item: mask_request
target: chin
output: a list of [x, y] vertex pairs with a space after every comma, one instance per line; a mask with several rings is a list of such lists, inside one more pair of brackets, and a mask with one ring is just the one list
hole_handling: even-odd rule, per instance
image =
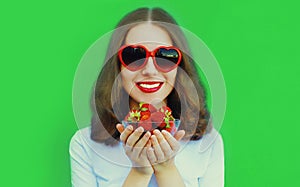
[[160, 103], [166, 99], [167, 95], [155, 94], [150, 94], [152, 95], [147, 95], [143, 96], [139, 95], [139, 98], [138, 96], [136, 101], [139, 102], [151, 103], [152, 104], [156, 103]]

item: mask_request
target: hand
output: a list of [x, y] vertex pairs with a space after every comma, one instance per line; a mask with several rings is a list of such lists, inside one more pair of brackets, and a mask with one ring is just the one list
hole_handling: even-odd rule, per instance
[[140, 138], [144, 131], [145, 130], [141, 127], [140, 127], [135, 130], [132, 129], [134, 128], [130, 125], [124, 129], [124, 128], [121, 124], [117, 124], [117, 126], [116, 126], [118, 130], [121, 134], [119, 139], [123, 142], [123, 146], [126, 154], [131, 161], [134, 169], [143, 174], [149, 175], [153, 173], [154, 172], [148, 159], [146, 150], [151, 146], [151, 142], [149, 141], [151, 134], [150, 132], [146, 132], [142, 138]]
[[155, 173], [159, 172], [165, 169], [173, 168], [175, 167], [174, 160], [175, 155], [176, 155], [180, 148], [180, 145], [179, 140], [181, 140], [185, 133], [184, 129], [179, 131], [174, 135], [174, 137], [168, 132], [164, 130], [161, 132], [158, 130], [154, 130], [154, 135], [152, 135], [150, 139], [151, 141], [152, 146], [147, 148], [147, 156], [153, 168]]

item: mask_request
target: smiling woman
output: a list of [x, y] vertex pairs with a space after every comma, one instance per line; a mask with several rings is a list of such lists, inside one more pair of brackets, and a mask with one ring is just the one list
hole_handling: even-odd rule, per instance
[[[153, 100], [163, 101], [166, 105], [166, 99], [167, 97], [173, 89], [177, 72], [177, 64], [168, 63], [174, 67], [166, 72], [159, 71], [159, 69], [155, 66], [159, 66], [160, 56], [156, 58], [160, 50], [162, 46], [172, 46], [172, 41], [170, 37], [166, 31], [161, 28], [150, 23], [143, 23], [131, 28], [126, 37], [125, 41], [125, 45], [134, 45], [138, 44], [144, 48], [144, 51], [158, 51], [152, 56], [156, 57], [151, 57], [146, 58], [147, 55], [139, 60], [144, 62], [138, 70], [132, 71], [132, 68], [127, 68], [132, 66], [131, 64], [124, 66], [122, 62], [121, 69], [121, 75], [122, 79], [123, 87], [129, 95], [134, 98], [135, 103], [136, 107], [140, 102], [153, 103]], [[141, 53], [134, 49], [140, 49], [136, 47], [132, 49], [135, 50], [134, 54]], [[165, 61], [167, 61], [168, 57], [165, 57]], [[121, 56], [125, 56], [129, 54], [124, 54]], [[133, 66], [137, 66], [134, 62]], [[135, 106], [131, 106], [132, 109]], [[133, 102], [130, 103], [133, 105]]]
[[[205, 94], [193, 60], [190, 56], [188, 45], [183, 33], [173, 18], [166, 12], [159, 8], [141, 8], [130, 13], [121, 20], [113, 34], [107, 52], [107, 60], [98, 77], [95, 87], [92, 103], [94, 111], [91, 127], [79, 130], [72, 139], [70, 146], [72, 173], [72, 186], [85, 186], [89, 187], [104, 186], [195, 186], [208, 187], [212, 186], [221, 187], [224, 179], [223, 146], [222, 139], [212, 125], [209, 113], [206, 107]], [[156, 129], [151, 130], [152, 134], [144, 131], [143, 126], [135, 129], [129, 124], [126, 128], [120, 124], [129, 111], [134, 111], [141, 106], [140, 103], [148, 103], [156, 110], [164, 108], [162, 119], [165, 123], [169, 123], [169, 119], [163, 116], [172, 114], [174, 118], [181, 121], [178, 131], [173, 135], [164, 130], [160, 131]], [[199, 147], [206, 142], [210, 142], [210, 146], [200, 151]], [[142, 108], [141, 113], [150, 110], [149, 108]], [[168, 180], [171, 175], [173, 180]], [[154, 115], [152, 112], [147, 115]]]

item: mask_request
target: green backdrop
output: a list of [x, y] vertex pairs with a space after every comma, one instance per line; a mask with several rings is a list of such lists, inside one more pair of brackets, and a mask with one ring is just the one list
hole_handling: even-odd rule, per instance
[[225, 152], [226, 187], [263, 187], [300, 186], [299, 173], [300, 164], [299, 115], [300, 75], [299, 36], [299, 3], [291, 0], [281, 1], [261, 0], [243, 1], [205, 1], [201, 0], [139, 1], [135, 0], [89, 1], [44, 1], [31, 0], [27, 1], [0, 1], [0, 27], [1, 63], [0, 68], [1, 92], [1, 175], [0, 186], [61, 187], [70, 186], [70, 169], [68, 148], [70, 139], [77, 129], [72, 110], [72, 83], [76, 68], [81, 58], [90, 45], [105, 33], [113, 29], [119, 19], [131, 10], [143, 6], [161, 6], [171, 13], [182, 26], [193, 32], [205, 42], [218, 60], [224, 76], [227, 88], [227, 109], [221, 132], [224, 140]]

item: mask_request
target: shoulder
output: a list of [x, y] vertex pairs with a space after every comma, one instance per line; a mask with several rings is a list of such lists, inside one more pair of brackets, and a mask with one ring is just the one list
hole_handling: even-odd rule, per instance
[[110, 158], [115, 157], [120, 158], [116, 155], [120, 155], [122, 150], [122, 145], [120, 144], [113, 146], [105, 145], [107, 144], [97, 142], [91, 139], [91, 127], [87, 127], [79, 130], [75, 133], [71, 139], [69, 147], [69, 151], [71, 155], [71, 156], [75, 154], [83, 154], [92, 159], [97, 159], [101, 158], [106, 159], [112, 159]]
[[199, 153], [204, 152], [210, 149], [215, 149], [216, 147], [223, 148], [223, 140], [220, 134], [217, 130], [213, 128], [209, 133], [206, 133], [198, 143], [199, 145]]
[[130, 160], [127, 157], [124, 151], [121, 143], [114, 146], [107, 145], [103, 143], [96, 142], [91, 139], [91, 129], [92, 128], [88, 127], [83, 129], [78, 130], [73, 136], [70, 142], [69, 152], [71, 157], [77, 160], [83, 160], [91, 164], [95, 170], [99, 169], [102, 170], [105, 166], [110, 168], [114, 165], [123, 166], [127, 166], [130, 164]]
[[99, 151], [99, 150], [103, 151], [107, 151], [107, 146], [103, 145], [105, 144], [98, 143], [92, 140], [90, 134], [91, 136], [91, 129], [90, 127], [86, 127], [77, 131], [76, 132], [71, 139], [69, 147], [69, 153], [72, 159], [73, 158], [74, 158], [78, 160], [83, 160], [93, 162], [94, 159], [98, 157]]
[[87, 128], [80, 129], [77, 131], [76, 132], [71, 139], [70, 144], [70, 148], [75, 147], [79, 147], [87, 149], [90, 149], [91, 151], [97, 148], [98, 149], [105, 149], [109, 147], [102, 143], [95, 142], [95, 141], [91, 139], [91, 127], [85, 127]]
[[76, 132], [71, 139], [70, 144], [70, 148], [76, 146], [78, 146], [86, 144], [86, 140], [87, 141], [86, 137], [89, 137], [90, 131], [90, 127], [86, 127], [88, 128], [81, 129], [77, 131]]
[[87, 128], [80, 129], [77, 131], [76, 132], [71, 139], [69, 147], [70, 154], [75, 153], [90, 155], [94, 155], [95, 154], [97, 149], [105, 150], [108, 148], [104, 144], [96, 142], [95, 141], [91, 139], [91, 127], [85, 127]]
[[217, 132], [218, 131], [214, 129], [203, 136], [200, 140], [190, 141], [186, 143], [181, 145], [181, 150], [176, 157], [176, 162], [178, 167], [180, 168], [181, 174], [187, 178], [193, 178], [197, 179], [197, 177], [203, 177], [209, 167], [210, 163], [212, 163], [216, 160], [222, 160], [223, 156], [223, 143], [221, 135]]
[[187, 155], [191, 155], [205, 157], [210, 157], [211, 153], [212, 154], [222, 155], [223, 149], [223, 141], [221, 136], [217, 130], [213, 129], [210, 132], [205, 134], [201, 139], [197, 140], [192, 140], [187, 142], [183, 141], [181, 141], [181, 150], [182, 148], [184, 154]]
[[71, 156], [75, 154], [79, 153], [79, 154], [87, 151], [88, 145], [87, 141], [85, 137], [89, 137], [87, 135], [90, 128], [85, 128], [77, 131], [75, 133], [71, 139], [69, 147], [69, 151], [71, 155]]

